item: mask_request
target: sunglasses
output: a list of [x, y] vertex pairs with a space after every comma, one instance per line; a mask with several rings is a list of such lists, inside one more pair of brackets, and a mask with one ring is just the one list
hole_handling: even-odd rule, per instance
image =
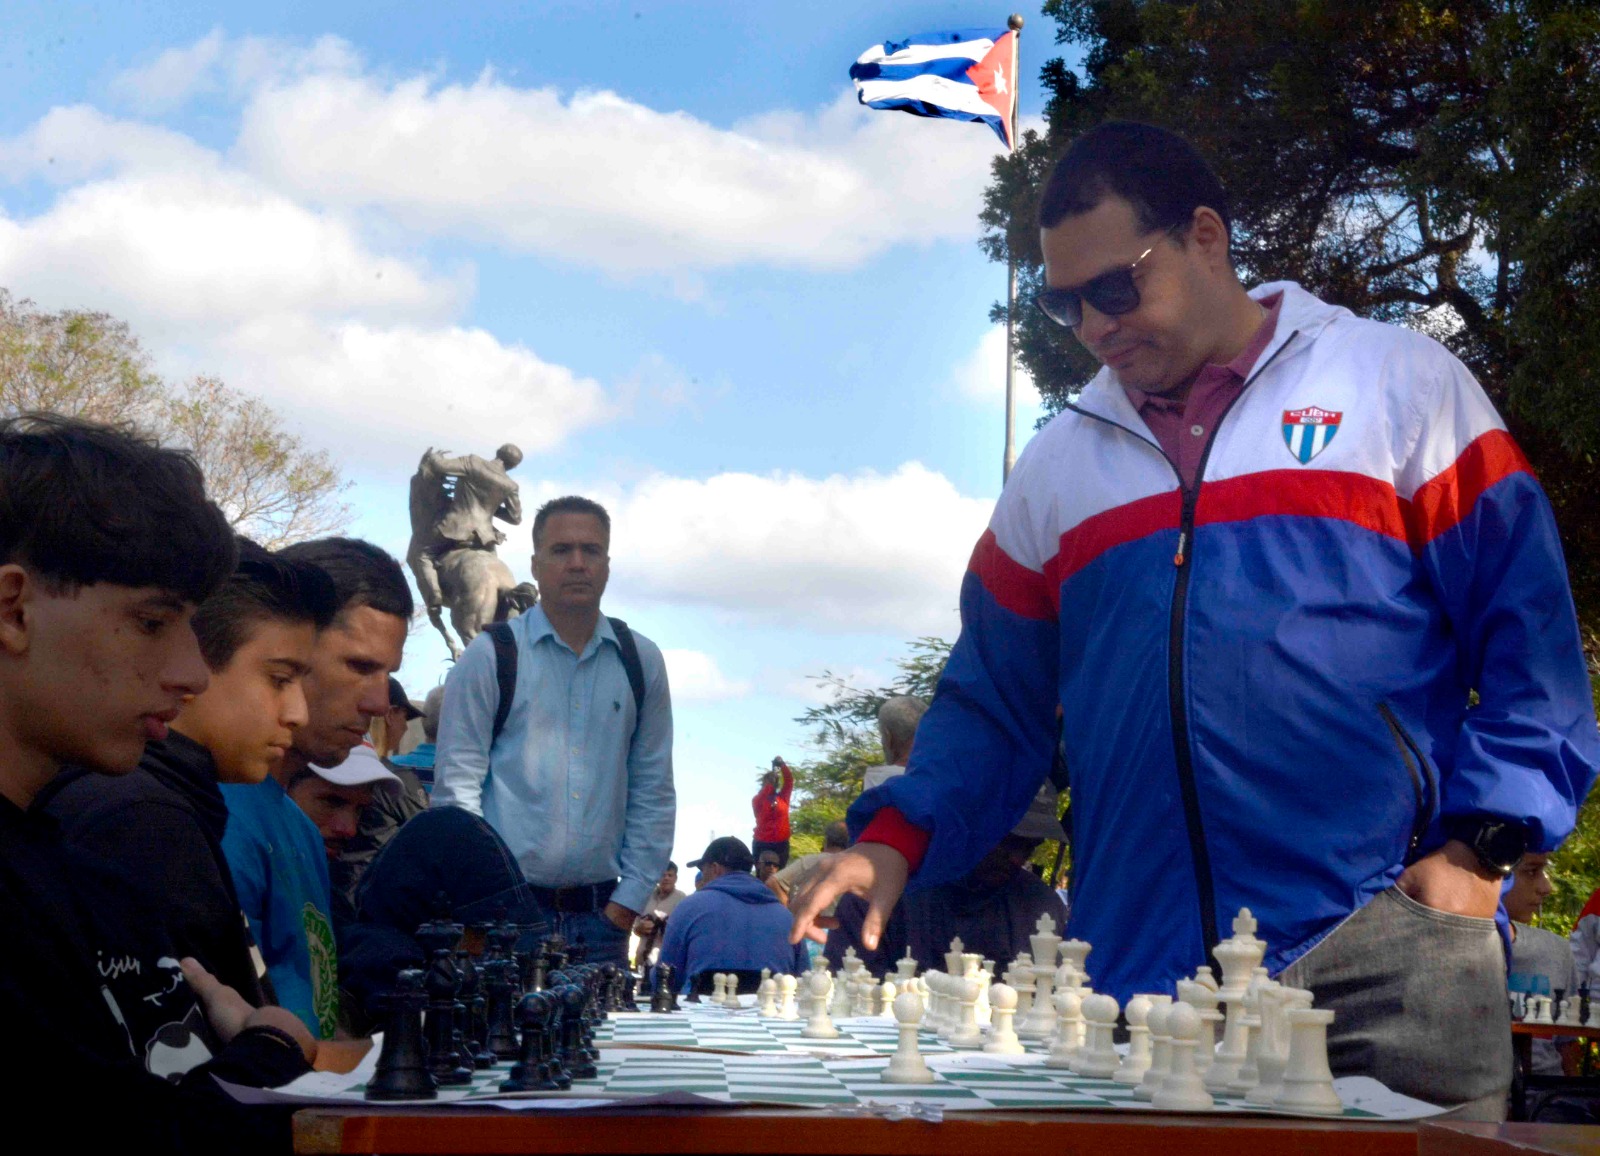
[[[1052, 321], [1069, 328], [1078, 328], [1083, 322], [1083, 302], [1087, 302], [1105, 316], [1120, 316], [1131, 312], [1139, 306], [1141, 299], [1132, 274], [1159, 244], [1159, 238], [1126, 267], [1110, 270], [1093, 278], [1076, 288], [1048, 288], [1035, 295], [1034, 304]], [[1162, 238], [1171, 236], [1185, 225], [1175, 225], [1163, 231]]]

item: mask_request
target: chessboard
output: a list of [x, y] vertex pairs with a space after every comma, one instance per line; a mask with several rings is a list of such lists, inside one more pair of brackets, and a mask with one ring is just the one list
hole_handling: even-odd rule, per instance
[[[818, 1108], [905, 1108], [935, 1112], [1028, 1109], [1154, 1111], [1127, 1086], [1042, 1067], [1043, 1046], [1031, 1043], [1029, 1054], [1007, 1058], [951, 1049], [926, 1031], [919, 1042], [937, 1079], [926, 1085], [888, 1084], [880, 1078], [897, 1041], [891, 1021], [860, 1017], [835, 1021], [841, 1037], [831, 1041], [807, 1040], [798, 1035], [803, 1022], [757, 1018], [753, 1012], [697, 1007], [676, 1013], [611, 1015], [595, 1036], [601, 1055], [596, 1078], [575, 1081], [569, 1091], [508, 1094], [499, 1089], [511, 1070], [509, 1062], [475, 1072], [470, 1085], [440, 1089], [436, 1100], [379, 1105], [364, 1100], [365, 1080], [371, 1073], [374, 1056], [347, 1077], [315, 1072], [273, 1092], [230, 1091], [251, 1101], [306, 1104], [361, 1103], [373, 1108], [463, 1108], [513, 1102], [526, 1110], [530, 1100], [547, 1099], [552, 1108], [751, 1105]], [[1348, 1121], [1420, 1119], [1440, 1110], [1389, 1092], [1374, 1080], [1356, 1078], [1335, 1082], [1346, 1105], [1342, 1117]], [[1241, 1097], [1218, 1096], [1213, 1113], [1295, 1115], [1244, 1103]]]

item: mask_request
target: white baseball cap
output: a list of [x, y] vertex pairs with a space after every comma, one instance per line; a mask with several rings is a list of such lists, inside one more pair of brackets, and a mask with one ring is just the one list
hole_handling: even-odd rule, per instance
[[364, 785], [385, 786], [392, 784], [394, 789], [401, 789], [402, 781], [384, 765], [373, 747], [364, 743], [352, 749], [345, 761], [335, 767], [326, 767], [313, 764], [310, 769], [325, 780], [340, 786], [360, 786]]

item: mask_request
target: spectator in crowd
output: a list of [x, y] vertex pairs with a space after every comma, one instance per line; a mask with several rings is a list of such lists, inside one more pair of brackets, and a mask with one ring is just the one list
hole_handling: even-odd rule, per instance
[[335, 767], [310, 766], [295, 774], [286, 785], [287, 794], [316, 827], [330, 866], [340, 860], [348, 845], [356, 837], [363, 816], [379, 794], [400, 794], [401, 783], [370, 746], [363, 745], [354, 749], [346, 759]]
[[777, 874], [780, 868], [779, 854], [769, 848], [760, 852], [757, 858], [756, 871], [756, 879], [765, 884], [770, 884], [770, 880]]
[[878, 711], [878, 729], [885, 762], [881, 765], [867, 769], [863, 777], [863, 790], [869, 790], [888, 780], [905, 772], [918, 725], [927, 708], [926, 702], [917, 696], [904, 695], [887, 698]]
[[1593, 992], [1600, 993], [1600, 888], [1596, 888], [1581, 909], [1570, 936], [1570, 945], [1574, 963], [1576, 982], [1581, 986], [1588, 985]]
[[324, 1039], [331, 1037], [338, 1025], [337, 950], [332, 924], [333, 904], [327, 852], [322, 832], [286, 792], [291, 784], [304, 783], [313, 765], [328, 771], [340, 766], [363, 741], [373, 719], [389, 710], [388, 676], [399, 667], [414, 602], [400, 564], [378, 547], [355, 539], [331, 538], [297, 544], [279, 552], [282, 558], [319, 566], [332, 579], [339, 608], [330, 626], [319, 632], [305, 683], [309, 720], [294, 731], [294, 744], [262, 784], [224, 784], [229, 820], [222, 844], [244, 908], [256, 933], [278, 1000]]
[[835, 970], [841, 967], [846, 950], [852, 948], [874, 974], [889, 974], [908, 946], [921, 967], [942, 969], [951, 939], [960, 936], [966, 950], [1003, 963], [1030, 949], [1029, 936], [1035, 933], [1039, 915], [1049, 914], [1059, 930], [1065, 926], [1066, 909], [1055, 892], [1028, 867], [1030, 858], [1043, 841], [1063, 841], [1066, 835], [1057, 817], [1058, 795], [1048, 784], [1042, 787], [1019, 823], [964, 877], [910, 894], [896, 907], [878, 944], [868, 948], [861, 933], [867, 905], [859, 896], [845, 895], [838, 900], [835, 915], [838, 925], [829, 932], [824, 953]]
[[[1545, 929], [1530, 925], [1553, 889], [1545, 871], [1549, 856], [1543, 853], [1530, 853], [1518, 864], [1511, 888], [1506, 891], [1502, 901], [1508, 916], [1513, 939], [1508, 984], [1509, 991], [1549, 996], [1558, 990], [1571, 998], [1577, 998], [1574, 962], [1568, 941]], [[1571, 1049], [1572, 1041], [1535, 1039], [1533, 1043], [1533, 1072], [1540, 1074], [1563, 1075], [1562, 1051]]]
[[444, 699], [444, 686], [438, 686], [429, 691], [423, 702], [421, 723], [423, 731], [423, 741], [406, 754], [391, 756], [385, 761], [407, 785], [407, 795], [419, 789], [429, 796], [433, 789], [439, 721]]
[[643, 912], [634, 923], [633, 934], [639, 940], [634, 960], [635, 968], [642, 971], [659, 947], [668, 918], [686, 894], [677, 888], [678, 867], [670, 860], [655, 889], [647, 899]]
[[666, 671], [659, 647], [620, 620], [601, 615], [601, 602], [609, 575], [610, 518], [602, 505], [570, 495], [547, 502], [535, 515], [533, 569], [541, 601], [506, 625], [497, 647], [495, 626], [472, 641], [448, 676], [440, 728], [434, 806], [459, 806], [483, 817], [514, 851], [551, 928], [588, 948], [590, 961], [626, 964], [629, 933], [669, 860], [675, 821], [671, 705]]
[[[824, 855], [842, 851], [849, 847], [848, 826], [842, 819], [828, 825], [824, 831], [822, 850], [795, 858], [769, 880], [768, 884], [786, 905], [791, 895], [800, 889], [821, 861]], [[831, 910], [823, 914], [833, 915]]]
[[381, 757], [388, 759], [400, 754], [411, 721], [422, 717], [422, 712], [410, 700], [399, 680], [391, 675], [388, 679], [389, 706], [382, 716], [374, 721], [368, 738]]
[[[148, 740], [165, 740], [184, 700], [204, 693], [210, 677], [189, 620], [235, 569], [234, 537], [192, 458], [122, 431], [46, 414], [0, 420], [0, 760], [0, 924], [8, 928], [0, 963], [0, 1017], [11, 1036], [5, 1088], [13, 1114], [42, 1110], [87, 1149], [192, 1153], [288, 1151], [288, 1113], [239, 1105], [213, 1077], [248, 1087], [275, 1087], [306, 1072], [318, 1046], [302, 1024], [280, 1007], [254, 1008], [190, 957], [179, 961], [159, 919], [126, 873], [62, 845], [54, 820], [31, 804], [69, 763], [120, 776], [137, 766]], [[63, 1116], [53, 1110], [81, 1088], [85, 1109]]]
[[[423, 711], [415, 711], [397, 678], [389, 677], [390, 708], [381, 727], [386, 746], [391, 733], [398, 736], [411, 714], [423, 719], [424, 734], [430, 738], [408, 755], [392, 754], [381, 761], [396, 779], [394, 786], [371, 791], [371, 800], [360, 815], [355, 835], [344, 840], [342, 850], [329, 865], [334, 897], [334, 924], [337, 935], [354, 912], [355, 895], [362, 873], [399, 828], [428, 807], [432, 765], [432, 734], [436, 734], [437, 710], [434, 714], [434, 731], [429, 733], [426, 706]], [[428, 780], [425, 784], [413, 766], [415, 752], [424, 748]]]
[[192, 956], [256, 1007], [273, 1002], [263, 984], [265, 972], [221, 845], [228, 814], [218, 783], [261, 783], [292, 744], [294, 731], [308, 719], [303, 686], [318, 630], [329, 624], [337, 604], [331, 581], [318, 567], [278, 559], [254, 543], [240, 539], [238, 565], [228, 580], [196, 609], [192, 625], [210, 674], [209, 686], [186, 704], [165, 738], [149, 741], [136, 770], [112, 779], [81, 766], [66, 771], [34, 802], [60, 823], [64, 841], [116, 866], [143, 891], [180, 956]]
[[781, 757], [774, 757], [770, 769], [763, 774], [761, 788], [752, 800], [755, 823], [754, 837], [751, 849], [757, 857], [770, 850], [776, 857], [780, 868], [788, 863], [791, 832], [789, 813], [794, 780], [791, 769]]
[[745, 844], [734, 836], [713, 839], [700, 858], [689, 863], [704, 875], [704, 885], [677, 905], [663, 937], [658, 963], [672, 966], [684, 990], [694, 990], [697, 975], [714, 972], [758, 973], [763, 968], [779, 973], [798, 974], [808, 966], [805, 949], [789, 944], [790, 915], [774, 894], [753, 876], [754, 859]]

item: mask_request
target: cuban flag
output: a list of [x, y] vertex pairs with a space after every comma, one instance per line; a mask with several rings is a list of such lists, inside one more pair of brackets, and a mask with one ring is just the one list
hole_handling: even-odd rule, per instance
[[1330, 443], [1338, 432], [1342, 418], [1342, 411], [1329, 411], [1316, 406], [1310, 406], [1302, 409], [1284, 411], [1282, 418], [1283, 437], [1290, 453], [1303, 464], [1308, 464]]
[[928, 33], [875, 45], [862, 54], [850, 70], [861, 103], [871, 108], [900, 110], [921, 116], [961, 119], [987, 123], [1010, 149], [1015, 146], [1010, 133], [1017, 90], [1014, 79], [1016, 34], [1009, 30], [968, 30]]

